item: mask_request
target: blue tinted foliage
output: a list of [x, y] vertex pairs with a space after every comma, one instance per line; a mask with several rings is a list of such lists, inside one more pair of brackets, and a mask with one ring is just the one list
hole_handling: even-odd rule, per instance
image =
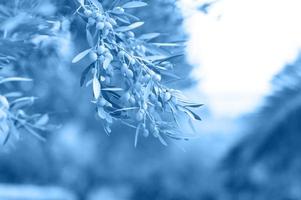
[[[139, 135], [143, 134], [146, 138], [150, 134], [159, 139], [163, 145], [167, 145], [164, 137], [179, 139], [190, 137], [182, 135], [179, 120], [182, 114], [187, 115], [188, 120], [200, 120], [200, 117], [191, 110], [203, 105], [191, 103], [178, 90], [167, 88], [161, 81], [178, 78], [173, 71], [174, 65], [170, 62], [183, 54], [169, 52], [166, 48], [180, 49], [184, 46], [179, 42], [162, 43], [152, 41], [156, 38], [160, 37], [160, 33], [147, 33], [136, 36], [133, 31], [145, 24], [139, 18], [131, 14], [130, 10], [146, 7], [148, 4], [142, 1], [116, 2], [104, 6], [98, 1], [87, 0], [75, 2], [77, 8], [73, 12], [73, 21], [81, 20], [85, 25], [84, 37], [89, 48], [80, 52], [72, 59], [72, 63], [78, 63], [85, 59], [88, 63], [81, 74], [80, 85], [88, 87], [91, 85], [93, 97], [92, 101], [96, 106], [97, 115], [103, 122], [104, 129], [107, 134], [111, 134], [111, 126], [116, 120], [135, 129], [135, 147], [137, 144]], [[17, 1], [2, 7], [4, 20], [2, 26], [3, 42], [12, 42], [11, 46], [17, 49], [16, 42], [26, 42], [30, 48], [43, 52], [47, 49], [47, 45], [52, 45], [54, 37], [64, 37], [63, 32], [68, 32], [69, 24], [72, 20], [56, 15], [57, 8], [49, 2], [42, 2], [37, 1], [29, 2]], [[12, 55], [6, 55], [3, 51], [3, 65], [12, 64], [12, 59], [17, 65], [20, 60]], [[9, 136], [9, 127], [15, 126], [13, 122], [8, 125], [3, 125], [3, 131]], [[33, 98], [25, 98], [15, 100], [27, 104], [32, 103]], [[25, 129], [33, 133], [35, 132], [26, 125]], [[44, 116], [35, 116], [34, 122], [40, 117]], [[28, 65], [33, 64], [24, 58]], [[65, 48], [65, 54], [71, 49]], [[33, 10], [27, 10], [31, 5]], [[8, 108], [3, 108], [5, 113]], [[24, 57], [27, 51], [24, 49]], [[17, 112], [23, 112], [23, 110], [18, 110]], [[31, 127], [41, 129], [42, 127]], [[8, 8], [12, 9], [11, 14]], [[4, 43], [3, 47], [9, 44]], [[31, 66], [32, 71], [36, 70]], [[13, 127], [17, 130], [20, 127]]]
[[140, 8], [147, 6], [147, 3], [139, 1], [130, 1], [126, 3], [116, 2], [111, 5], [109, 9], [104, 8], [100, 2], [89, 0], [87, 1], [79, 1], [79, 6], [75, 13], [82, 18], [86, 25], [85, 31], [87, 43], [89, 48], [79, 53], [73, 58], [72, 62], [77, 63], [86, 57], [89, 57], [89, 64], [82, 73], [81, 80], [81, 87], [87, 81], [86, 86], [92, 85], [93, 97], [93, 102], [97, 108], [97, 114], [105, 123], [105, 130], [109, 135], [111, 131], [110, 125], [114, 123], [117, 119], [126, 125], [136, 129], [135, 146], [136, 146], [140, 133], [147, 137], [151, 134], [160, 140], [162, 144], [167, 145], [163, 136], [178, 139], [185, 138], [181, 133], [181, 127], [178, 121], [181, 115], [186, 115], [194, 120], [201, 120], [199, 116], [192, 111], [193, 108], [197, 108], [203, 105], [191, 103], [182, 95], [180, 91], [168, 88], [162, 84], [162, 80], [166, 77], [177, 78], [173, 71], [174, 66], [170, 61], [182, 55], [180, 54], [172, 54], [161, 47], [181, 47], [182, 43], [163, 43], [153, 42], [152, 40], [160, 36], [160, 33], [148, 33], [136, 36], [133, 31], [144, 25], [144, 21], [131, 14], [128, 10]]
[[[113, 198], [105, 195], [123, 195], [135, 198], [145, 188], [132, 189], [136, 184], [143, 184], [142, 174], [146, 178], [161, 171], [158, 159], [165, 157], [167, 149], [163, 149], [163, 144], [168, 144], [175, 139], [186, 139], [191, 136], [181, 130], [183, 119], [192, 120], [200, 120], [199, 116], [192, 111], [203, 105], [191, 103], [176, 89], [188, 85], [191, 81], [179, 80], [189, 73], [190, 67], [186, 62], [183, 53], [185, 36], [181, 30], [181, 20], [180, 13], [174, 1], [155, 1], [146, 3], [141, 1], [131, 1], [99, 2], [95, 0], [75, 1], [14, 0], [1, 2], [0, 7], [1, 26], [0, 52], [1, 132], [0, 181], [0, 198], [9, 198], [12, 194], [17, 198], [32, 198], [33, 192], [37, 195], [53, 191], [54, 198], [73, 198], [69, 191], [78, 197], [96, 199], [101, 196], [106, 199]], [[135, 150], [133, 143], [137, 146], [139, 136], [153, 135], [155, 139], [139, 142], [139, 149]], [[44, 187], [19, 186], [25, 184], [47, 185]], [[150, 16], [160, 8], [163, 15]], [[66, 192], [46, 186], [55, 184]], [[139, 170], [135, 173], [128, 174], [135, 165]], [[147, 194], [142, 198], [152, 198], [153, 194]], [[115, 133], [108, 137], [104, 134], [109, 132]], [[123, 184], [129, 178], [128, 186]], [[145, 158], [145, 153], [151, 156]], [[159, 26], [153, 27], [154, 22]]]
[[[165, 0], [0, 0], [0, 199], [57, 200], [201, 200], [301, 199], [301, 184], [299, 175], [301, 171], [300, 146], [301, 115], [300, 78], [301, 55], [296, 61], [285, 67], [272, 81], [273, 90], [261, 108], [241, 120], [234, 121], [240, 126], [239, 135], [232, 133], [231, 125], [221, 119], [211, 121], [209, 108], [191, 98], [201, 99], [203, 95], [195, 87], [196, 80], [190, 77], [192, 67], [186, 60], [191, 49], [186, 48], [186, 40], [193, 40], [187, 36], [185, 27], [192, 28], [187, 21], [190, 16], [182, 6], [185, 1]], [[199, 4], [192, 0], [192, 4], [196, 4], [193, 12], [210, 17], [210, 12], [221, 1], [203, 1]], [[199, 111], [206, 108], [208, 113]], [[201, 123], [201, 117], [206, 119]]]

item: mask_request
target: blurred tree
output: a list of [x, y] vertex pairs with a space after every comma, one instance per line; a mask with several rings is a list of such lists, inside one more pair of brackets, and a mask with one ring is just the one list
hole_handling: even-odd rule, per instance
[[300, 121], [301, 115], [301, 55], [295, 62], [285, 67], [273, 80], [274, 90], [274, 95], [267, 97], [265, 105], [250, 121], [250, 129], [249, 134], [240, 141], [229, 153], [224, 164], [224, 169], [227, 173], [225, 185], [227, 193], [230, 194], [230, 199], [236, 198], [253, 199], [301, 199], [300, 179], [299, 175], [301, 171], [300, 147], [301, 139], [300, 133], [301, 129], [301, 125]]
[[[48, 115], [36, 114], [30, 115], [24, 111], [35, 101], [35, 97], [30, 97], [24, 96], [30, 88], [33, 84], [22, 85], [18, 88], [13, 82], [28, 82], [32, 79], [20, 77], [30, 75], [30, 69], [35, 68], [35, 63], [30, 61], [30, 57], [43, 51], [50, 50], [49, 46], [58, 44], [59, 38], [63, 34], [60, 28], [60, 17], [52, 18], [48, 17], [54, 13], [55, 9], [47, 0], [39, 4], [35, 4], [36, 1], [5, 1], [0, 7], [0, 14], [1, 22], [0, 33], [1, 37], [0, 42], [0, 83], [1, 95], [0, 93], [1, 105], [0, 110], [1, 114], [0, 133], [3, 138], [2, 142], [6, 143], [11, 136], [19, 137], [19, 129], [22, 129], [42, 139], [37, 131], [45, 131], [45, 126], [48, 122]], [[47, 12], [44, 11], [47, 6]], [[33, 68], [28, 68], [29, 65]]]

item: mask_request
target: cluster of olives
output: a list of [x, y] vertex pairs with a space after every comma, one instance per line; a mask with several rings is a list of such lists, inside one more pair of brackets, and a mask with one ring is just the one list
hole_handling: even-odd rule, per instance
[[[135, 38], [135, 34], [131, 31], [120, 32], [116, 33], [112, 30], [118, 26], [116, 20], [110, 16], [110, 14], [93, 7], [88, 7], [84, 9], [84, 14], [87, 18], [87, 26], [91, 27], [100, 33], [98, 42], [95, 45], [90, 53], [90, 57], [97, 67], [93, 68], [92, 74], [97, 74], [101, 87], [106, 86], [124, 89], [119, 94], [119, 101], [121, 109], [134, 108], [123, 111], [130, 119], [138, 123], [140, 128], [143, 130], [143, 135], [147, 138], [151, 132], [156, 137], [160, 137], [160, 128], [159, 124], [161, 119], [160, 113], [166, 113], [171, 109], [169, 105], [176, 107], [178, 99], [174, 96], [172, 91], [163, 86], [160, 82], [162, 78], [160, 74], [154, 71], [154, 63], [148, 63], [143, 61], [147, 51], [146, 46]], [[107, 99], [100, 95], [97, 100], [98, 111], [101, 118], [108, 121], [108, 117], [112, 119], [105, 107], [112, 107], [112, 103]], [[111, 12], [118, 14], [124, 14], [124, 9], [116, 6]], [[172, 69], [172, 64], [168, 62], [161, 62], [160, 66], [166, 69]], [[118, 42], [114, 40], [117, 33], [119, 38], [125, 39], [124, 41]]]
[[117, 24], [116, 20], [106, 15], [104, 14], [106, 13], [101, 13], [101, 11], [97, 10], [91, 10], [86, 8], [84, 12], [84, 13], [88, 20], [87, 24], [91, 27], [91, 26], [95, 26], [96, 30], [102, 31], [102, 35], [104, 38], [108, 36], [109, 32], [114, 28], [112, 27], [117, 25]]

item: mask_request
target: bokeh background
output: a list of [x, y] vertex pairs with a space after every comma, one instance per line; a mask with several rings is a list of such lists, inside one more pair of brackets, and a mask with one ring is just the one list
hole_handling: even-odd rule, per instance
[[[57, 36], [36, 42], [43, 46], [42, 50], [32, 51], [20, 56], [20, 72], [33, 78], [34, 84], [22, 87], [24, 90], [40, 98], [34, 108], [36, 112], [49, 111], [54, 124], [62, 124], [59, 128], [47, 134], [47, 142], [42, 142], [28, 134], [23, 134], [20, 140], [11, 142], [0, 148], [0, 199], [53, 200], [220, 200], [264, 200], [268, 199], [281, 200], [301, 200], [301, 161], [300, 157], [301, 143], [301, 59], [299, 51], [301, 44], [300, 12], [301, 4], [298, 0], [218, 0], [214, 1], [192, 0], [148, 0], [149, 7], [138, 10], [134, 13], [145, 20], [145, 25], [138, 31], [163, 33], [159, 41], [187, 41], [186, 47], [182, 49], [187, 55], [175, 60], [177, 74], [181, 75], [182, 80], [168, 84], [182, 90], [190, 99], [206, 104], [198, 113], [203, 119], [202, 123], [196, 122], [197, 138], [187, 141], [169, 141], [167, 148], [156, 140], [151, 138], [140, 140], [138, 146], [134, 147], [134, 130], [117, 123], [108, 137], [103, 130], [102, 125], [95, 115], [93, 105], [89, 102], [91, 95], [89, 90], [79, 87], [79, 79], [82, 69], [82, 65], [74, 65], [70, 62], [75, 54], [86, 48], [84, 24], [73, 15], [76, 4], [72, 1], [64, 0], [26, 0], [22, 12], [40, 12], [47, 16], [58, 15], [62, 25], [57, 31]], [[7, 12], [7, 1], [0, 0], [0, 14]], [[34, 2], [39, 2], [34, 6], [30, 6]]]

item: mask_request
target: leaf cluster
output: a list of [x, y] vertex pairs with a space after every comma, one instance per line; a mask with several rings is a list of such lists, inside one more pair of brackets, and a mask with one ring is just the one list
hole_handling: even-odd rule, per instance
[[136, 36], [135, 31], [145, 23], [141, 20], [127, 11], [147, 6], [147, 3], [140, 1], [131, 1], [124, 3], [120, 3], [120, 1], [115, 1], [109, 9], [105, 9], [101, 2], [94, 0], [79, 0], [79, 6], [76, 13], [86, 24], [86, 38], [89, 48], [76, 55], [71, 62], [76, 63], [88, 56], [90, 63], [83, 71], [80, 81], [81, 85], [91, 86], [93, 95], [93, 102], [96, 106], [97, 115], [105, 122], [105, 130], [109, 135], [113, 121], [118, 121], [136, 129], [135, 145], [137, 144], [138, 136], [141, 134], [147, 137], [151, 134], [166, 146], [165, 137], [180, 139], [186, 138], [181, 131], [181, 126], [178, 121], [183, 115], [188, 117], [189, 120], [202, 120], [192, 109], [197, 108], [203, 105], [191, 103], [182, 95], [180, 91], [166, 87], [161, 80], [165, 77], [178, 78], [173, 72], [173, 65], [172, 60], [182, 54], [174, 55], [166, 52], [163, 47], [173, 47], [183, 45], [180, 43], [163, 43], [153, 42], [154, 39], [160, 37], [160, 33], [147, 33]]
[[17, 86], [24, 82], [31, 82], [32, 80], [28, 78], [22, 78], [23, 74], [20, 69], [20, 65], [27, 60], [30, 52], [38, 51], [39, 47], [39, 42], [46, 39], [51, 36], [55, 37], [58, 31], [57, 24], [59, 20], [51, 16], [47, 16], [41, 12], [42, 1], [32, 0], [12, 0], [0, 4], [0, 40], [0, 137], [4, 139], [1, 141], [5, 144], [12, 135], [19, 139], [19, 132], [23, 130], [34, 135], [43, 141], [44, 139], [41, 135], [47, 128], [49, 119], [48, 114], [41, 114], [39, 113], [29, 114], [28, 110], [31, 108], [36, 98], [34, 97], [24, 95], [21, 88]]
[[[44, 139], [39, 132], [46, 130], [46, 126], [49, 120], [48, 114], [36, 114], [30, 115], [25, 111], [28, 107], [32, 106], [36, 98], [32, 97], [23, 96], [22, 92], [7, 92], [9, 93], [0, 94], [0, 134], [3, 139], [3, 144], [6, 144], [9, 138], [14, 135], [17, 139], [20, 137], [19, 130], [23, 129], [27, 132], [44, 141]], [[28, 82], [32, 81], [31, 79], [18, 77], [13, 77], [5, 78], [1, 77], [0, 80], [0, 87], [3, 91], [6, 84], [12, 84], [12, 82]]]

